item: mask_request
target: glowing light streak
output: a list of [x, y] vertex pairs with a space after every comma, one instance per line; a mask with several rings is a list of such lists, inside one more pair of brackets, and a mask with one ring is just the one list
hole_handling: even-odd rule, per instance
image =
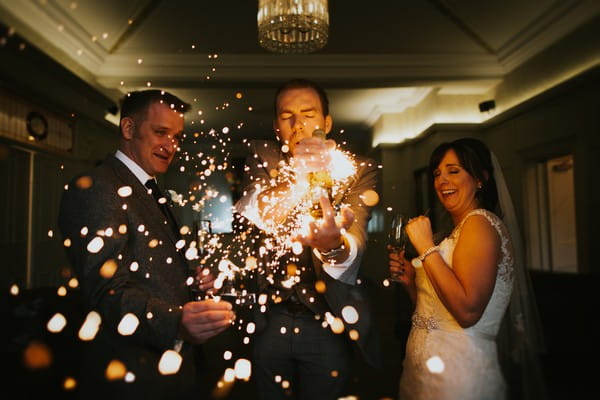
[[139, 325], [139, 320], [135, 314], [131, 313], [126, 313], [122, 318], [118, 325], [117, 330], [121, 335], [125, 336], [129, 336], [133, 334], [136, 330]]
[[93, 182], [93, 181], [90, 176], [82, 176], [76, 180], [75, 184], [78, 188], [83, 189], [88, 189], [92, 186]]
[[131, 196], [132, 192], [133, 194], [133, 188], [132, 190], [131, 186], [122, 186], [117, 190], [117, 194], [121, 197], [125, 198]]
[[90, 341], [94, 339], [97, 334], [102, 320], [100, 314], [94, 311], [88, 313], [84, 322], [80, 328], [78, 333], [78, 337], [83, 341]]
[[49, 347], [45, 344], [41, 342], [35, 340], [28, 343], [23, 353], [23, 362], [26, 367], [31, 370], [36, 370], [43, 369], [48, 367], [52, 364], [53, 360], [53, 356]]
[[445, 370], [445, 365], [442, 359], [438, 356], [433, 356], [426, 361], [426, 365], [430, 372], [435, 373], [441, 373]]
[[104, 245], [104, 241], [101, 237], [97, 236], [88, 243], [87, 248], [88, 252], [93, 253], [97, 253], [102, 249]]
[[183, 360], [180, 354], [173, 350], [166, 350], [162, 355], [159, 361], [158, 368], [159, 372], [163, 375], [169, 375], [176, 374], [179, 370], [181, 366]]
[[343, 318], [346, 323], [350, 324], [354, 324], [359, 321], [359, 316], [358, 311], [353, 307], [354, 306], [348, 305], [344, 307], [343, 306], [341, 313]]
[[188, 260], [194, 260], [198, 258], [198, 249], [194, 247], [191, 247], [187, 249], [185, 253], [185, 258]]
[[100, 276], [101, 276], [106, 279], [109, 279], [113, 277], [116, 272], [118, 267], [116, 261], [113, 259], [108, 259], [108, 260], [104, 262], [99, 271]]
[[51, 317], [46, 326], [48, 331], [54, 333], [58, 333], [62, 331], [67, 324], [67, 323], [66, 319], [64, 315], [60, 313], [56, 313]]
[[9, 290], [11, 295], [16, 296], [19, 294], [20, 290], [18, 285], [14, 284], [12, 285], [11, 285]]
[[119, 380], [124, 378], [127, 371], [124, 363], [119, 360], [114, 359], [109, 362], [105, 371], [105, 376], [107, 380], [112, 381]]
[[69, 391], [74, 390], [77, 386], [77, 381], [72, 377], [66, 377], [63, 382], [62, 386], [64, 390]]

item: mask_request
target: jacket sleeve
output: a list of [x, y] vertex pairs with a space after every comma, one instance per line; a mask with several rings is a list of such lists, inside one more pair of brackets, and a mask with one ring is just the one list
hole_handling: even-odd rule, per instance
[[[173, 252], [173, 259], [177, 262], [176, 249], [169, 249], [164, 239], [153, 249], [151, 242], [155, 235], [145, 236], [143, 230], [152, 230], [147, 226], [132, 222], [131, 215], [130, 199], [120, 194], [118, 185], [106, 179], [95, 179], [89, 188], [82, 188], [73, 181], [62, 196], [59, 217], [59, 225], [64, 239], [71, 242], [66, 248], [67, 255], [80, 281], [82, 296], [88, 308], [101, 314], [103, 328], [113, 335], [118, 335], [117, 328], [125, 315], [130, 314], [135, 315], [138, 324], [133, 335], [128, 336], [126, 340], [163, 350], [172, 346], [177, 334], [181, 317], [180, 302], [173, 294], [181, 290], [173, 286], [176, 281], [160, 283], [161, 287], [152, 287], [158, 276], [146, 277], [144, 271], [157, 271], [151, 268], [173, 268], [167, 265], [158, 266], [166, 259], [164, 251]], [[185, 284], [182, 278], [181, 287]]]
[[348, 231], [352, 235], [356, 242], [357, 248], [357, 255], [353, 262], [347, 269], [338, 279], [346, 283], [352, 284], [356, 281], [364, 252], [366, 247], [368, 237], [367, 226], [371, 217], [372, 205], [364, 204], [365, 194], [368, 190], [376, 191], [379, 171], [377, 166], [374, 161], [367, 159], [359, 159], [359, 165], [357, 171], [356, 179], [349, 185], [341, 202], [351, 207], [356, 219]]

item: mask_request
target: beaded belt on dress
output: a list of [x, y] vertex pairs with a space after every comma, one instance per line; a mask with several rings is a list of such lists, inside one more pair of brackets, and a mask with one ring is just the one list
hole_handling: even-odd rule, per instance
[[411, 318], [412, 322], [412, 326], [418, 329], [426, 329], [428, 332], [434, 329], [438, 329], [439, 325], [438, 320], [433, 317], [425, 317], [418, 313], [414, 313]]
[[[411, 318], [412, 322], [412, 326], [417, 329], [424, 329], [428, 332], [435, 329], [440, 329], [440, 325], [438, 319], [432, 316], [426, 317], [420, 314], [415, 312]], [[472, 330], [462, 330], [468, 335], [478, 337], [482, 339], [494, 341], [497, 336], [490, 334], [476, 331]]]

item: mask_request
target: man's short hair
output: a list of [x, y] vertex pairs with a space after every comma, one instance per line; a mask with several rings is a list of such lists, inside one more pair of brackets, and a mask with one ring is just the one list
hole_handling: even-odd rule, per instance
[[171, 93], [162, 90], [154, 89], [138, 91], [129, 92], [121, 101], [121, 113], [120, 118], [130, 117], [136, 119], [144, 117], [150, 105], [157, 103], [161, 103], [165, 104], [174, 110], [182, 114], [190, 110], [190, 105]]
[[274, 97], [274, 114], [276, 117], [278, 112], [277, 107], [278, 98], [282, 92], [293, 89], [306, 89], [304, 88], [312, 89], [316, 91], [320, 99], [323, 115], [325, 116], [329, 115], [329, 102], [327, 94], [323, 88], [319, 85], [311, 80], [303, 79], [292, 79], [282, 84], [277, 90]]

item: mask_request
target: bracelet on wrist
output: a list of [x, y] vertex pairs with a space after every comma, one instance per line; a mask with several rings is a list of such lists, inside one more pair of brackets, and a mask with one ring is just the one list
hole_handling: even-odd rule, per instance
[[346, 244], [344, 240], [342, 239], [341, 243], [338, 247], [331, 249], [327, 251], [319, 251], [322, 257], [329, 259], [334, 258], [339, 254], [344, 252], [346, 248]]
[[429, 248], [419, 256], [412, 259], [411, 264], [416, 268], [421, 268], [426, 257], [435, 252], [439, 252], [440, 250], [439, 246], [436, 245]]

